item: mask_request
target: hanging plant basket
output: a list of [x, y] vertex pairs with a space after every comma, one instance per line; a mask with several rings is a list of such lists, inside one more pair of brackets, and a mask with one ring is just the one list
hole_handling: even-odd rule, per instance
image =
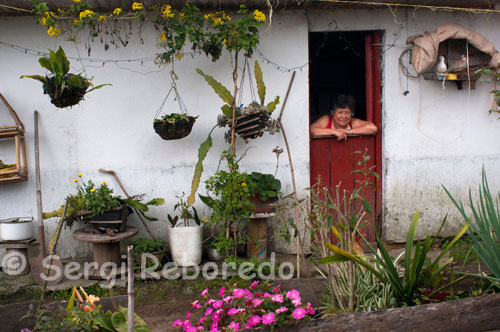
[[77, 86], [70, 83], [74, 74], [66, 74], [63, 80], [63, 84], [59, 88], [59, 92], [56, 88], [55, 79], [54, 77], [47, 77], [48, 84], [43, 86], [44, 94], [48, 94], [52, 103], [57, 107], [62, 108], [76, 105], [81, 101], [86, 93], [87, 89], [89, 85], [85, 84], [84, 86]]
[[154, 119], [154, 130], [162, 139], [167, 140], [172, 140], [179, 139], [185, 137], [190, 134], [195, 121], [197, 117], [189, 116], [185, 114], [173, 113], [165, 116], [161, 119]]
[[[186, 107], [177, 90], [175, 83], [172, 83], [171, 87], [155, 116], [153, 126], [156, 133], [164, 140], [173, 140], [183, 138], [189, 135], [191, 131], [197, 116], [195, 117], [188, 115], [187, 112]], [[174, 99], [179, 105], [179, 112], [175, 113], [165, 114], [160, 117], [163, 111], [164, 106], [169, 97], [169, 96], [173, 91]]]
[[268, 114], [264, 112], [257, 113], [249, 114], [242, 115], [236, 118], [235, 131], [238, 135], [245, 139], [249, 138], [252, 139], [262, 136], [264, 132], [268, 125], [269, 118], [270, 118]]

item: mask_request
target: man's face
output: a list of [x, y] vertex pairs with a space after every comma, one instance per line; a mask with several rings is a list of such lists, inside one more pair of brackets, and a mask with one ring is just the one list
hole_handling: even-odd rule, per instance
[[351, 111], [349, 107], [345, 107], [347, 108], [337, 108], [334, 113], [333, 116], [333, 120], [335, 124], [336, 127], [344, 128], [348, 126], [349, 122], [351, 121], [352, 115]]

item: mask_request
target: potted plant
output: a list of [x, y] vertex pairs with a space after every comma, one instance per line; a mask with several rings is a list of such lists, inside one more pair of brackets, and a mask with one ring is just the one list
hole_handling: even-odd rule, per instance
[[12, 218], [0, 220], [0, 229], [1, 237], [3, 241], [16, 241], [25, 240], [29, 239], [33, 237], [33, 217], [25, 217], [23, 218]]
[[[95, 225], [102, 230], [112, 229], [116, 231], [124, 229], [128, 215], [133, 208], [148, 220], [157, 220], [156, 218], [150, 217], [145, 214], [149, 209], [148, 206], [156, 206], [164, 204], [164, 198], [156, 198], [144, 203], [141, 202], [142, 196], [136, 196], [126, 199], [114, 194], [113, 189], [109, 188], [105, 180], [98, 187], [91, 179], [86, 183], [82, 181], [82, 185], [80, 182], [82, 176], [81, 172], [74, 180], [77, 185], [77, 193], [73, 195], [68, 195], [68, 205], [65, 220], [70, 225], [76, 220], [83, 221]], [[59, 209], [48, 213], [43, 214], [44, 219], [58, 216], [62, 217], [64, 206]]]
[[0, 161], [0, 179], [10, 177], [10, 175], [6, 174], [2, 175], [2, 173], [12, 171], [16, 169], [16, 164], [5, 164], [1, 159]]
[[[168, 232], [169, 244], [172, 260], [179, 266], [196, 266], [201, 263], [202, 253], [203, 226], [199, 218], [197, 211], [194, 206], [188, 204], [184, 199], [184, 193], [180, 196], [176, 196], [179, 200], [178, 202], [174, 207], [174, 211], [179, 211], [179, 215], [172, 217], [169, 213], [168, 219], [171, 225]], [[183, 222], [178, 222], [180, 218]], [[182, 225], [184, 227], [178, 227]]]
[[171, 113], [163, 115], [160, 119], [155, 119], [153, 124], [155, 132], [164, 140], [170, 140], [179, 139], [185, 137], [190, 134], [195, 121], [197, 117], [190, 116], [186, 114], [180, 113]]
[[254, 213], [271, 213], [274, 209], [274, 203], [276, 202], [281, 189], [281, 184], [280, 180], [276, 179], [273, 174], [265, 174], [258, 172], [251, 172], [247, 177], [247, 182], [249, 189], [250, 195], [251, 193], [250, 199], [256, 206]]
[[44, 94], [48, 94], [51, 100], [51, 103], [60, 108], [76, 105], [82, 100], [85, 94], [109, 84], [103, 84], [89, 88], [94, 85], [90, 80], [84, 77], [80, 74], [73, 74], [69, 73], [70, 63], [61, 47], [55, 52], [49, 49], [49, 56], [40, 58], [39, 62], [42, 67], [48, 70], [51, 74], [47, 76], [35, 75], [22, 75], [21, 78], [31, 78], [39, 81], [43, 83], [43, 88]]
[[[133, 245], [134, 257], [135, 264], [134, 267], [135, 269], [139, 268], [140, 270], [142, 263], [142, 254], [148, 253], [156, 257], [161, 264], [157, 268], [162, 268], [162, 261], [165, 255], [167, 243], [163, 239], [157, 238], [150, 239], [148, 238], [139, 238], [130, 242], [130, 245]], [[146, 256], [146, 267], [154, 266], [154, 261], [150, 258]]]

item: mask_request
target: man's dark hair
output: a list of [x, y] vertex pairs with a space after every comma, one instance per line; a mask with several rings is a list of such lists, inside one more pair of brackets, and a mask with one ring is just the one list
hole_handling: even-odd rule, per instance
[[333, 105], [331, 109], [333, 111], [337, 110], [336, 109], [349, 107], [351, 111], [352, 114], [354, 114], [355, 108], [355, 100], [353, 96], [344, 94], [340, 94], [335, 97], [335, 98], [333, 102]]

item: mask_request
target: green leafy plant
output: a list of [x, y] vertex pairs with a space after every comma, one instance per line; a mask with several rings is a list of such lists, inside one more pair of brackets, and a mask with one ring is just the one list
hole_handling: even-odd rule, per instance
[[[469, 206], [472, 212], [474, 222], [472, 222], [467, 234], [473, 243], [472, 249], [479, 258], [488, 268], [493, 274], [489, 276], [481, 274], [476, 274], [475, 276], [487, 279], [496, 283], [500, 283], [500, 193], [496, 198], [491, 194], [488, 183], [486, 173], [483, 166], [482, 173], [482, 181], [479, 190], [479, 198], [475, 204], [469, 189]], [[466, 221], [470, 220], [461, 201], [458, 202], [445, 187], [443, 187], [455, 206]]]
[[[236, 244], [244, 241], [241, 236], [238, 236], [239, 230], [238, 224], [246, 221], [247, 217], [251, 214], [255, 206], [249, 199], [250, 194], [248, 186], [246, 182], [247, 174], [238, 172], [239, 166], [234, 157], [229, 151], [223, 151], [223, 158], [227, 160], [228, 171], [220, 170], [206, 181], [206, 188], [209, 195], [205, 196], [199, 195], [201, 200], [212, 209], [209, 224], [213, 226], [219, 225], [219, 234], [215, 240], [215, 246], [220, 253], [227, 253], [227, 248], [232, 247], [236, 250]], [[232, 238], [230, 235], [231, 231], [233, 234]]]
[[[97, 216], [111, 210], [120, 209], [129, 206], [137, 210], [142, 215], [149, 220], [153, 221], [158, 219], [146, 215], [145, 213], [149, 210], [149, 206], [158, 206], [164, 203], [164, 198], [154, 198], [145, 203], [140, 202], [142, 198], [138, 196], [125, 199], [118, 195], [114, 195], [113, 189], [109, 188], [106, 181], [103, 181], [98, 188], [90, 178], [87, 183], [80, 181], [83, 174], [78, 174], [78, 177], [73, 180], [77, 185], [77, 193], [73, 195], [68, 195], [68, 204], [65, 221], [70, 222], [76, 220], [88, 218]], [[64, 212], [64, 205], [57, 210], [43, 214], [44, 219], [55, 217], [62, 217]]]
[[188, 204], [183, 198], [185, 194], [183, 192], [181, 196], [176, 196], [179, 200], [174, 207], [174, 211], [178, 210], [180, 214], [173, 217], [168, 213], [168, 219], [172, 226], [172, 227], [176, 227], [179, 216], [183, 221], [184, 227], [189, 227], [189, 220], [194, 220], [197, 226], [200, 226], [201, 222], [196, 209], [194, 206]]
[[167, 114], [163, 115], [160, 119], [155, 119], [155, 122], [167, 122], [173, 124], [180, 121], [189, 121], [189, 118], [187, 114], [173, 113], [169, 114]]
[[164, 250], [167, 244], [163, 239], [157, 238], [152, 239], [146, 238], [139, 238], [130, 242], [130, 245], [133, 245], [133, 251], [137, 254], [154, 252]]
[[266, 174], [257, 172], [253, 172], [247, 175], [247, 184], [249, 188], [250, 195], [253, 196], [258, 197], [260, 201], [265, 202], [277, 198], [280, 192], [281, 188], [281, 184], [280, 180], [276, 179], [273, 174]]
[[70, 63], [63, 50], [60, 46], [56, 53], [49, 49], [49, 56], [40, 58], [39, 62], [42, 67], [48, 70], [51, 74], [50, 76], [32, 75], [22, 75], [21, 78], [31, 78], [39, 81], [43, 83], [44, 93], [49, 95], [53, 104], [57, 107], [65, 107], [72, 106], [80, 102], [85, 94], [109, 84], [104, 84], [88, 88], [94, 85], [90, 80], [78, 74], [69, 74]]
[[[127, 330], [128, 318], [127, 308], [119, 307], [117, 311], [113, 312], [108, 310], [106, 313], [98, 303], [100, 299], [92, 294], [88, 295], [81, 286], [79, 292], [74, 285], [65, 310], [58, 303], [54, 303], [51, 308], [41, 308], [36, 311], [29, 312], [22, 318], [28, 318], [32, 317], [36, 319], [35, 327], [32, 332], [43, 331], [63, 332], [70, 331], [105, 331], [118, 332]], [[136, 314], [134, 314], [134, 331], [145, 332], [149, 331], [147, 324]], [[80, 292], [84, 295], [83, 298]]]
[[[321, 262], [326, 264], [350, 261], [355, 262], [373, 273], [381, 282], [390, 283], [395, 297], [399, 305], [414, 305], [418, 303], [421, 296], [429, 297], [451, 286], [465, 277], [458, 278], [444, 285], [440, 284], [443, 274], [451, 269], [452, 257], [443, 262], [440, 261], [450, 249], [468, 229], [471, 220], [467, 221], [465, 225], [453, 239], [444, 247], [439, 255], [434, 260], [429, 261], [428, 253], [435, 239], [446, 222], [446, 216], [443, 220], [436, 236], [432, 237], [428, 235], [423, 242], [419, 240], [414, 244], [414, 237], [421, 211], [417, 211], [413, 217], [407, 234], [403, 267], [404, 273], [401, 275], [397, 265], [391, 257], [379, 235], [377, 233], [377, 242], [380, 253], [375, 250], [358, 230], [358, 234], [369, 248], [376, 255], [368, 260], [362, 258], [358, 255], [348, 252], [330, 243], [325, 244], [335, 255], [323, 258]], [[379, 265], [381, 269], [374, 268], [372, 264]]]
[[[338, 312], [353, 312], [371, 306], [361, 301], [372, 299], [358, 298], [356, 285], [362, 278], [360, 270], [356, 268], [353, 262], [344, 261], [340, 264], [323, 266], [322, 263], [333, 263], [334, 260], [328, 261], [330, 255], [328, 247], [332, 234], [337, 242], [337, 246], [346, 252], [364, 257], [357, 232], [372, 216], [372, 208], [370, 202], [363, 197], [372, 189], [373, 182], [378, 178], [378, 174], [369, 165], [370, 157], [367, 152], [356, 151], [354, 154], [359, 157], [356, 170], [351, 173], [360, 175], [352, 192], [340, 189], [340, 184], [333, 189], [323, 185], [320, 177], [310, 191], [311, 210], [307, 211], [308, 215], [306, 226], [308, 227], [311, 237], [312, 262], [317, 270], [325, 279], [329, 290], [328, 307]], [[345, 279], [339, 279], [339, 275], [342, 275], [346, 270]], [[390, 289], [383, 281], [379, 283], [386, 285], [384, 289]], [[364, 275], [367, 279], [372, 278]]]

